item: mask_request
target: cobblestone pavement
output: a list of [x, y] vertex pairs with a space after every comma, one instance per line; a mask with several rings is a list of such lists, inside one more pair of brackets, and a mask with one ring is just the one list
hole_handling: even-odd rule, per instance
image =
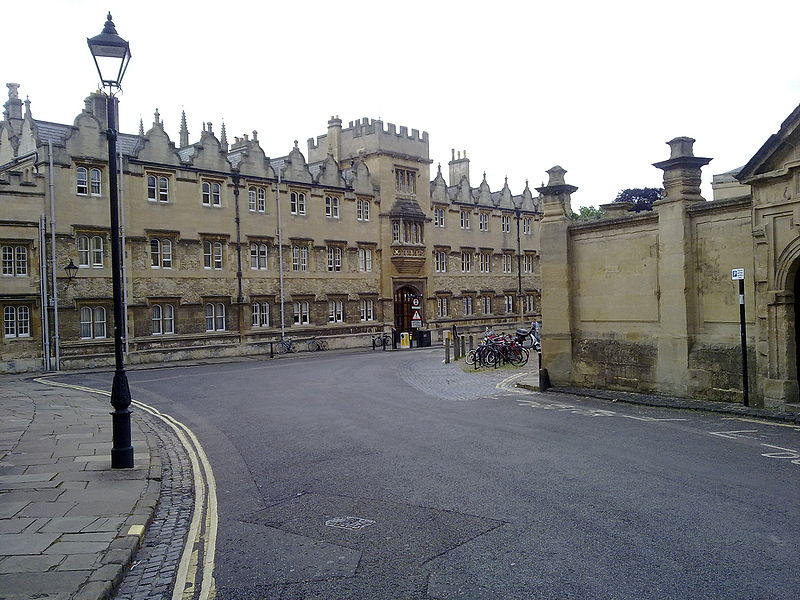
[[399, 365], [399, 375], [405, 382], [426, 394], [450, 401], [468, 401], [495, 396], [499, 392], [497, 385], [507, 379], [523, 372], [527, 373], [528, 366], [520, 369], [500, 368], [496, 369], [490, 368], [473, 369], [464, 365], [463, 361], [444, 364], [444, 348], [433, 348], [429, 350], [411, 350]]
[[145, 412], [139, 411], [138, 415], [147, 434], [155, 440], [162, 462], [161, 493], [154, 517], [130, 568], [126, 573], [115, 600], [155, 600], [172, 598], [173, 586], [190, 522], [194, 503], [192, 469], [189, 457], [186, 450], [166, 424]]

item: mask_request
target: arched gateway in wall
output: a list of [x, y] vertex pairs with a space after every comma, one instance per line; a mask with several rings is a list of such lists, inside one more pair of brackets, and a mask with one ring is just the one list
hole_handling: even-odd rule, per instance
[[395, 329], [399, 332], [412, 332], [412, 319], [416, 305], [415, 300], [421, 304], [421, 295], [418, 289], [411, 286], [402, 286], [395, 291], [394, 298], [394, 317]]

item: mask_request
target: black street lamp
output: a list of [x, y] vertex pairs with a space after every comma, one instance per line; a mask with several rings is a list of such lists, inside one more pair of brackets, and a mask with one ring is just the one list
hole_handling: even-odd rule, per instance
[[74, 263], [72, 259], [70, 259], [69, 264], [64, 267], [65, 272], [67, 277], [67, 286], [73, 281], [76, 276], [79, 269]]
[[106, 134], [108, 140], [112, 265], [115, 361], [115, 372], [112, 386], [111, 403], [114, 408], [112, 415], [112, 439], [111, 468], [132, 468], [134, 464], [134, 454], [131, 439], [130, 403], [131, 397], [124, 365], [123, 346], [124, 325], [125, 321], [122, 288], [122, 256], [120, 240], [118, 184], [117, 185], [116, 114], [117, 101], [113, 90], [119, 89], [131, 55], [128, 42], [118, 36], [110, 12], [102, 32], [87, 41], [103, 85], [108, 87], [107, 102], [107, 116], [108, 122]]

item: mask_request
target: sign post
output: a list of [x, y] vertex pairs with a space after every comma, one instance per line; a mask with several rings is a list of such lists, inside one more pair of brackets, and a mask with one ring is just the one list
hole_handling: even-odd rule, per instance
[[743, 402], [744, 406], [749, 406], [749, 389], [748, 376], [747, 353], [746, 331], [745, 308], [745, 291], [744, 287], [745, 273], [744, 268], [737, 268], [732, 270], [730, 278], [734, 281], [738, 281], [739, 301], [740, 329], [742, 358]]

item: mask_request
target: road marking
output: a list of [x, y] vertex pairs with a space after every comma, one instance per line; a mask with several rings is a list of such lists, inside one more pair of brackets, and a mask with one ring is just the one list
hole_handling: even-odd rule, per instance
[[[132, 400], [132, 404], [162, 421], [172, 429], [186, 450], [191, 462], [195, 489], [195, 499], [193, 513], [188, 534], [179, 565], [172, 600], [206, 600], [213, 599], [216, 593], [213, 575], [218, 519], [215, 478], [209, 461], [198, 439], [189, 427], [155, 408], [137, 400]], [[110, 397], [111, 393], [103, 390], [53, 381], [36, 377], [35, 381], [47, 385], [94, 393]], [[202, 579], [197, 586], [198, 570]]]
[[754, 423], [761, 425], [769, 425], [790, 428], [800, 432], [800, 426], [794, 424], [786, 423], [782, 423], [769, 421], [750, 418], [738, 417], [727, 417], [722, 420], [738, 420], [738, 421]]
[[770, 448], [779, 450], [782, 452], [777, 452], [761, 453], [763, 457], [779, 459], [787, 459], [796, 465], [800, 465], [800, 451], [794, 449], [790, 449], [763, 443], [760, 445]]
[[521, 379], [527, 376], [527, 373], [518, 373], [504, 379], [496, 385], [496, 388], [506, 392], [510, 392], [525, 395], [529, 395], [536, 392], [522, 388], [515, 387], [516, 380]]
[[736, 430], [733, 431], [708, 432], [709, 434], [725, 438], [732, 439], [758, 439], [757, 436], [742, 435], [748, 433], [758, 433], [758, 430]]
[[615, 417], [631, 419], [646, 422], [679, 421], [685, 421], [690, 420], [685, 418], [660, 418], [647, 416], [631, 415], [623, 414], [616, 411], [583, 407], [574, 405], [555, 402], [543, 402], [532, 400], [518, 400], [518, 406], [526, 406], [532, 408], [540, 408], [546, 410], [555, 410], [584, 416], [597, 417]]

